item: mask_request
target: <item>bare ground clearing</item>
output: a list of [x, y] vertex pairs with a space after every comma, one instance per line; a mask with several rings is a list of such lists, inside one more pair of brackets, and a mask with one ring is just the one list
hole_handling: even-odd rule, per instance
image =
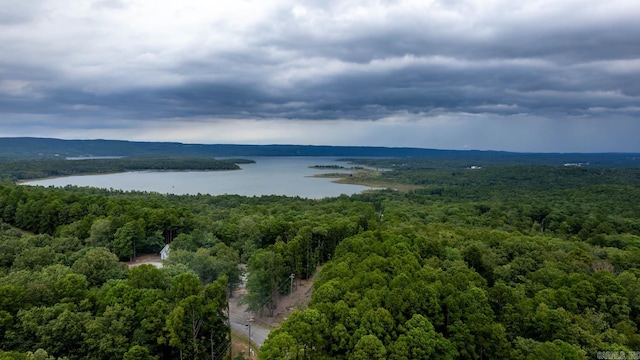
[[127, 267], [131, 268], [144, 264], [150, 264], [158, 268], [159, 268], [163, 267], [163, 263], [159, 254], [147, 254], [136, 257], [133, 261], [127, 262]]
[[260, 348], [268, 336], [271, 330], [280, 326], [283, 321], [295, 310], [301, 310], [306, 308], [311, 298], [312, 291], [313, 279], [307, 280], [298, 280], [294, 282], [294, 289], [291, 294], [279, 296], [276, 307], [273, 311], [273, 316], [268, 316], [266, 309], [263, 314], [250, 313], [246, 311], [247, 305], [239, 303], [247, 291], [244, 287], [244, 284], [234, 291], [229, 301], [230, 312], [229, 317], [231, 325], [235, 331], [234, 335], [241, 334], [245, 339], [248, 338], [248, 324], [251, 323], [251, 338], [253, 346]]
[[[273, 316], [269, 316], [268, 310], [265, 309], [262, 316], [258, 314], [253, 314], [254, 322], [261, 324], [269, 328], [279, 327], [282, 322], [295, 310], [305, 310], [311, 298], [312, 292], [313, 278], [306, 280], [298, 280], [294, 281], [294, 291], [289, 295], [279, 295], [277, 300], [276, 307], [273, 311]], [[244, 295], [247, 289], [243, 289], [239, 289], [232, 299], [234, 300], [240, 297], [237, 295]]]

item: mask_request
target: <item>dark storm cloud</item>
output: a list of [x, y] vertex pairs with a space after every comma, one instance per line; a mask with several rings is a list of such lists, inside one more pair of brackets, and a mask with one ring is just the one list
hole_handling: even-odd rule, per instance
[[[302, 4], [291, 1], [239, 2], [223, 7], [196, 1], [190, 7], [161, 2], [102, 0], [80, 6], [65, 2], [30, 2], [0, 14], [0, 52], [7, 55], [0, 59], [0, 116], [27, 119], [40, 115], [54, 123], [69, 118], [99, 123], [99, 127], [123, 126], [120, 120], [155, 121], [162, 119], [289, 119], [293, 121], [340, 120], [406, 121], [409, 125], [417, 119], [436, 119], [443, 130], [455, 120], [439, 122], [442, 117], [459, 118], [490, 126], [512, 119], [514, 124], [523, 124], [522, 119], [545, 119], [545, 129], [556, 124], [559, 130], [564, 122], [607, 131], [607, 121], [616, 118], [628, 127], [638, 116], [640, 95], [640, 24], [637, 20], [640, 4], [632, 1], [601, 2], [586, 0], [513, 2], [509, 1], [395, 1], [365, 2], [321, 1]], [[38, 126], [47, 121], [38, 117]]]

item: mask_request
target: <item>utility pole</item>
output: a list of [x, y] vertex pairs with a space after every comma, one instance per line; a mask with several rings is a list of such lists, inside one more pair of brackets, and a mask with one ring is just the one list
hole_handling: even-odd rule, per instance
[[228, 285], [227, 292], [227, 323], [229, 331], [228, 335], [229, 337], [229, 360], [233, 359], [232, 354], [233, 349], [232, 336], [231, 320], [230, 317], [231, 317], [230, 310], [230, 299], [232, 294], [230, 285]]
[[250, 358], [252, 358], [251, 355], [252, 351], [251, 347], [252, 343], [251, 338], [251, 323], [254, 319], [253, 318], [249, 318], [248, 320], [248, 324], [246, 325], [248, 328], [249, 349], [249, 354]]

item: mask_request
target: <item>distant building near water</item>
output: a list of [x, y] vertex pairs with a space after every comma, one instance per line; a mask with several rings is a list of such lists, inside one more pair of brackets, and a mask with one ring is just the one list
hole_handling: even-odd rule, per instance
[[160, 253], [161, 259], [162, 260], [167, 260], [169, 256], [170, 249], [170, 245], [168, 244], [166, 244], [163, 248]]

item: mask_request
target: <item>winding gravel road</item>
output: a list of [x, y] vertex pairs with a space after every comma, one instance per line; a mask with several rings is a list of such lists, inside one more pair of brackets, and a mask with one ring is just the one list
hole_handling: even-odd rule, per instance
[[[244, 285], [245, 278], [240, 286], [229, 299], [229, 319], [231, 328], [239, 333], [245, 334], [249, 339], [249, 323], [251, 323], [251, 330], [250, 339], [253, 346], [259, 349], [263, 344], [267, 338], [271, 330], [267, 327], [252, 321], [251, 316], [246, 310], [247, 305], [242, 305], [238, 303], [246, 292]], [[159, 255], [149, 255], [137, 258], [136, 261], [128, 263], [129, 268], [145, 264], [150, 264], [159, 268], [164, 267]]]
[[247, 305], [239, 304], [240, 301], [246, 292], [243, 281], [239, 288], [233, 292], [232, 297], [229, 298], [229, 317], [230, 325], [232, 329], [249, 337], [249, 324], [251, 324], [250, 328], [251, 330], [250, 339], [253, 346], [259, 349], [263, 344], [267, 338], [271, 330], [267, 327], [253, 321], [250, 313], [246, 311]]
[[270, 330], [254, 322], [250, 322], [248, 319], [248, 313], [232, 312], [229, 317], [231, 328], [236, 331], [243, 334], [249, 338], [249, 328], [248, 324], [251, 323], [251, 342], [254, 347], [259, 348], [261, 347], [268, 336], [270, 332]]

